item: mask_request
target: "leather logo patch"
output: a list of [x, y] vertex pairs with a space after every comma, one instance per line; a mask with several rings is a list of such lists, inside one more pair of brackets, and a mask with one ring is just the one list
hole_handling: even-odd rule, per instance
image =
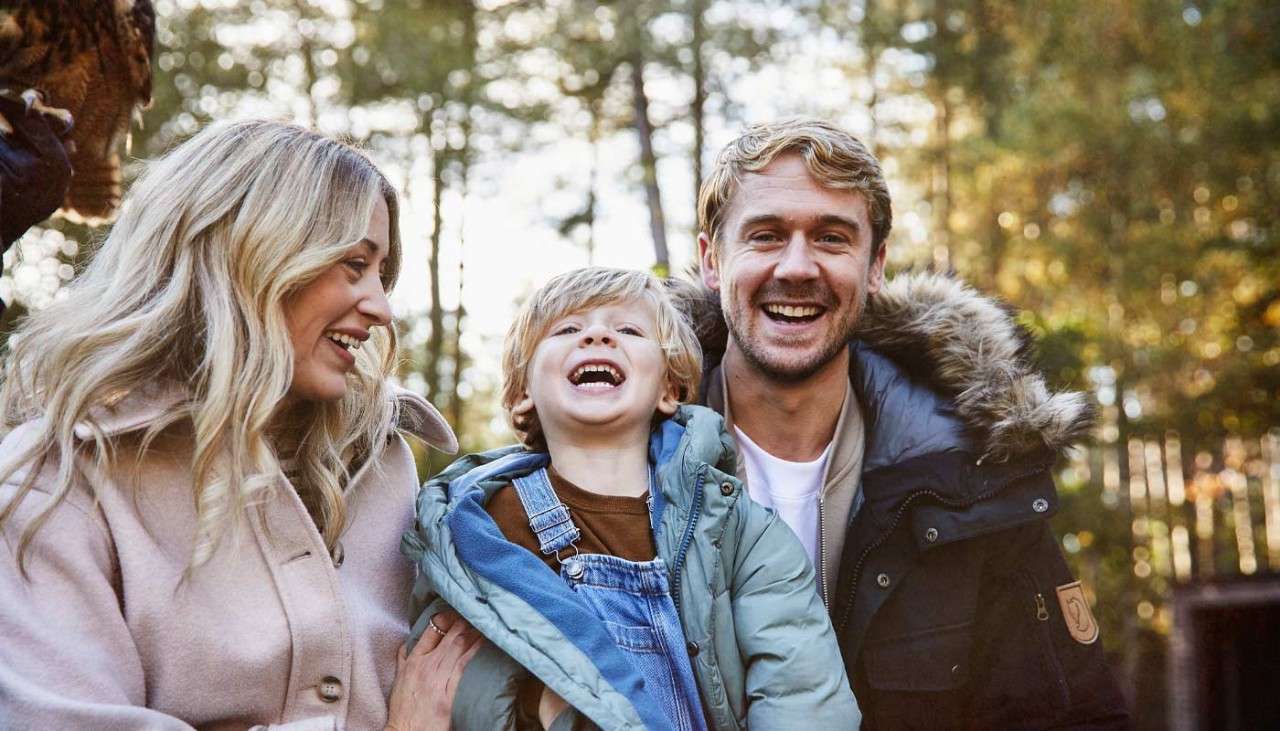
[[1080, 581], [1076, 581], [1056, 588], [1056, 593], [1069, 634], [1077, 642], [1087, 645], [1096, 642], [1099, 636], [1099, 627], [1089, 607]]

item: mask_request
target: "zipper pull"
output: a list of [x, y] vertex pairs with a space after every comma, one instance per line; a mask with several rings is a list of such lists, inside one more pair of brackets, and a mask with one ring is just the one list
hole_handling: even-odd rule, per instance
[[1035, 595], [1035, 600], [1037, 609], [1036, 618], [1040, 621], [1047, 621], [1049, 617], [1044, 598], [1040, 592]]

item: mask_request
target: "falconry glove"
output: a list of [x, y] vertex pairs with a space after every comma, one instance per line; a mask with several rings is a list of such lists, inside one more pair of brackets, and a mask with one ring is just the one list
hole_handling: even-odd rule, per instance
[[0, 251], [6, 249], [30, 227], [52, 215], [63, 202], [72, 176], [72, 169], [67, 149], [60, 139], [70, 133], [70, 128], [63, 120], [28, 107], [23, 100], [0, 95], [0, 115], [12, 129], [0, 134]]

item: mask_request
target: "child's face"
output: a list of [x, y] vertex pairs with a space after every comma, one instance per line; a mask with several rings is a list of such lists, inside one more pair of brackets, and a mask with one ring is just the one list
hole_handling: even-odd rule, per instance
[[628, 299], [568, 315], [552, 323], [535, 350], [529, 366], [525, 399], [515, 407], [517, 412], [534, 408], [548, 443], [616, 436], [625, 439], [648, 434], [655, 411], [672, 415], [678, 405], [674, 390], [668, 383], [664, 354], [659, 344], [653, 304], [641, 299]]

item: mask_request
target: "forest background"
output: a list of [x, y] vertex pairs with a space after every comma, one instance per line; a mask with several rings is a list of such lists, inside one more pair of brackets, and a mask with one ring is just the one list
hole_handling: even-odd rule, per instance
[[[512, 441], [496, 401], [501, 337], [519, 299], [556, 272], [591, 263], [681, 272], [695, 259], [694, 193], [717, 150], [747, 124], [801, 113], [830, 119], [865, 139], [884, 161], [894, 199], [896, 224], [888, 247], [890, 268], [948, 270], [1012, 305], [1036, 340], [1036, 357], [1057, 387], [1089, 390], [1103, 414], [1094, 444], [1061, 470], [1063, 505], [1054, 525], [1102, 623], [1106, 647], [1145, 727], [1166, 724], [1164, 659], [1171, 621], [1168, 598], [1178, 583], [1280, 571], [1280, 362], [1280, 8], [1269, 0], [1044, 2], [980, 0], [635, 0], [248, 0], [158, 0], [155, 101], [133, 132], [127, 175], [213, 120], [258, 116], [292, 119], [365, 146], [404, 194], [405, 266], [393, 300], [406, 353], [400, 377], [441, 407], [469, 451]], [[9, 302], [0, 329], [54, 299], [104, 232], [54, 220], [7, 253], [0, 295]], [[423, 474], [443, 466], [444, 456], [423, 454]]]

